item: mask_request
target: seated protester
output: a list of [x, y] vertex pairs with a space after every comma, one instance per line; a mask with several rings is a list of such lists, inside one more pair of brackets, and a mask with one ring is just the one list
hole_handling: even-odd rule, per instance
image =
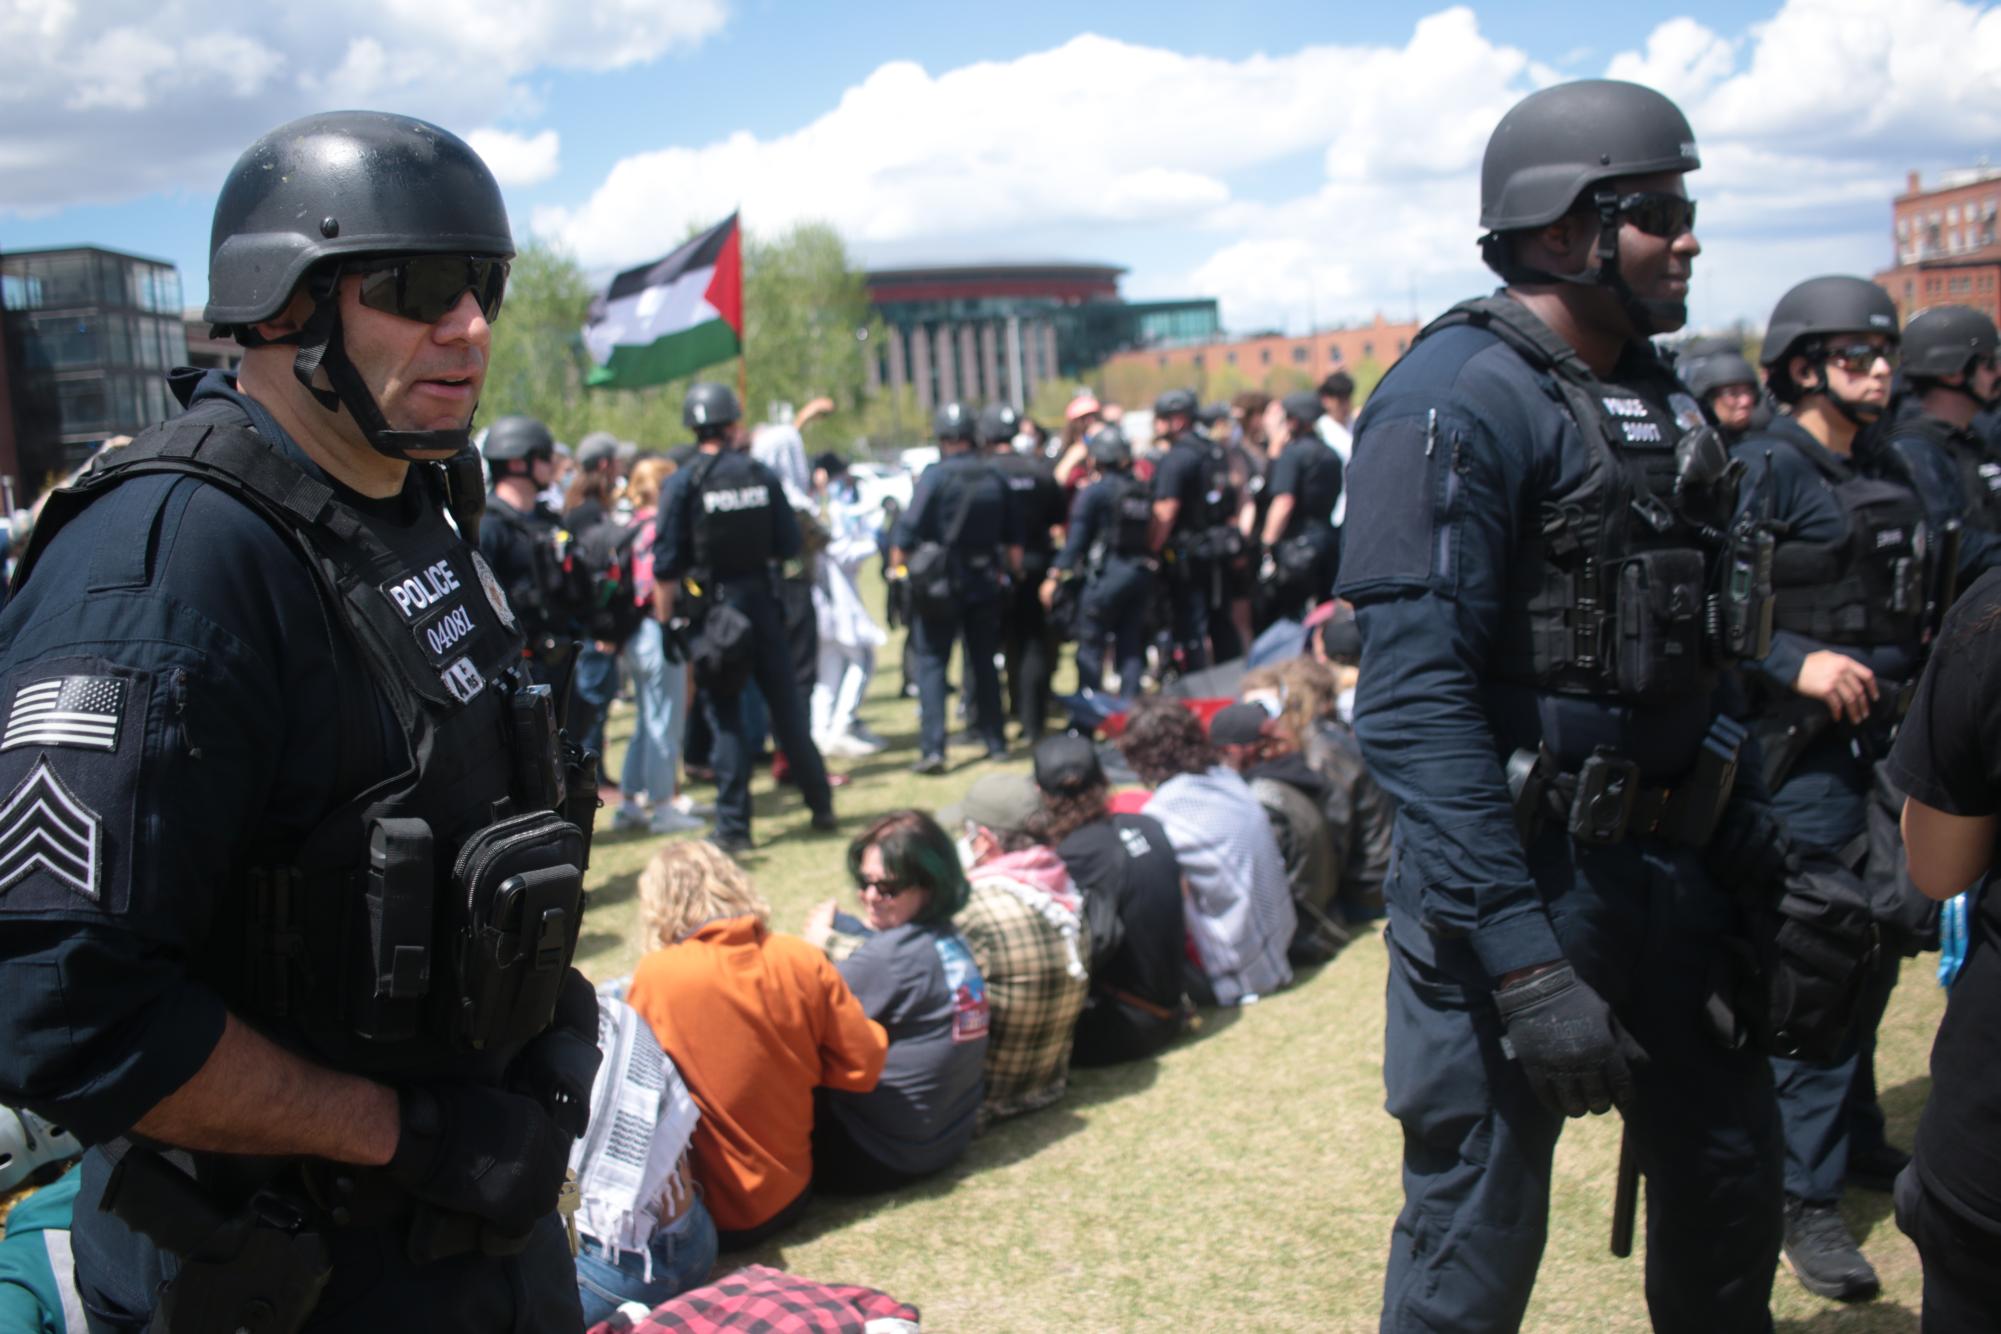
[[[12, 1334], [86, 1334], [86, 1322], [76, 1288], [71, 1233], [75, 1202], [81, 1185], [81, 1169], [73, 1165], [56, 1180], [19, 1199], [7, 1213], [0, 1248], [0, 1329]], [[0, 1194], [11, 1193], [19, 1181], [10, 1178], [11, 1161], [0, 1164]]]
[[1224, 766], [1195, 716], [1172, 701], [1148, 698], [1131, 712], [1119, 741], [1121, 751], [1141, 780], [1157, 788], [1145, 811], [1162, 825], [1176, 853], [1190, 888], [1184, 904], [1185, 922], [1215, 1004], [1237, 1005], [1289, 984], [1293, 975], [1286, 954], [1298, 924], [1279, 848], [1261, 807], [1242, 778]]
[[954, 918], [985, 980], [991, 1016], [981, 1123], [1044, 1107], [1065, 1092], [1075, 1028], [1087, 996], [1090, 941], [1078, 892], [1054, 850], [1037, 842], [1030, 828], [1042, 805], [1033, 781], [1020, 774], [988, 774], [975, 781], [960, 803], [940, 813], [944, 828], [961, 832], [960, 858], [968, 864], [969, 900]]
[[638, 889], [645, 942], [652, 948], [636, 967], [627, 1000], [648, 1022], [691, 1091], [702, 1116], [692, 1138], [694, 1168], [725, 1251], [753, 1246], [801, 1213], [812, 1174], [813, 1091], [820, 1085], [859, 1093], [874, 1088], [884, 1068], [888, 1039], [882, 1026], [869, 1019], [825, 954], [797, 938], [769, 932], [769, 909], [738, 865], [710, 842], [685, 840], [664, 845], [640, 876]]
[[1350, 925], [1383, 917], [1382, 889], [1390, 863], [1394, 802], [1371, 778], [1353, 729], [1337, 712], [1342, 688], [1341, 669], [1306, 658], [1299, 658], [1245, 675], [1242, 687], [1245, 697], [1278, 708], [1276, 731], [1326, 783], [1322, 804], [1339, 871], [1336, 901], [1344, 921]]
[[614, 995], [599, 992], [599, 1046], [603, 1056], [591, 1095], [589, 1131], [572, 1148], [571, 1167], [577, 1178], [580, 1201], [574, 1220], [578, 1242], [576, 1265], [585, 1328], [598, 1323], [628, 1301], [650, 1308], [705, 1282], [718, 1250], [715, 1224], [695, 1190], [689, 1162], [689, 1143], [700, 1116], [689, 1090], [641, 1015]]
[[1324, 963], [1350, 941], [1349, 933], [1333, 915], [1340, 871], [1321, 806], [1328, 785], [1277, 732], [1270, 714], [1258, 703], [1239, 702], [1217, 712], [1209, 722], [1209, 736], [1227, 767], [1242, 775], [1262, 808], [1276, 836], [1298, 922], [1287, 954], [1293, 965]]
[[983, 1070], [988, 1044], [989, 1013], [984, 980], [951, 919], [967, 900], [967, 886], [952, 838], [922, 811], [900, 810], [877, 819], [850, 844], [847, 861], [866, 921], [836, 911], [834, 900], [825, 901], [808, 916], [804, 938], [838, 958], [839, 971], [865, 1012], [888, 1032], [889, 1049], [881, 1080], [869, 1093], [822, 1089], [814, 1130], [815, 1183], [825, 1189], [857, 1193], [893, 1188], [940, 1170], [961, 1156], [973, 1138], [984, 1091]]
[[1053, 845], [1084, 899], [1085, 915], [1093, 939], [1089, 991], [1076, 1030], [1071, 1062], [1083, 1066], [1105, 1065], [1152, 1055], [1183, 1031], [1192, 1008], [1183, 985], [1185, 950], [1182, 872], [1165, 832], [1154, 818], [1143, 814], [1114, 814], [1107, 805], [1107, 782], [1094, 747], [1086, 738], [1067, 734], [1045, 738], [1034, 747], [1034, 775], [1043, 803], [1032, 829], [1039, 842]]

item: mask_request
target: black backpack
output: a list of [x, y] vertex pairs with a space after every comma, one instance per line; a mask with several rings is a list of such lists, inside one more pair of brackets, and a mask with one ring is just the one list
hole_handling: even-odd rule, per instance
[[646, 611], [638, 604], [633, 559], [639, 525], [623, 525], [608, 518], [593, 524], [581, 534], [571, 535], [561, 551], [561, 587], [563, 608], [590, 639], [622, 644], [637, 629]]

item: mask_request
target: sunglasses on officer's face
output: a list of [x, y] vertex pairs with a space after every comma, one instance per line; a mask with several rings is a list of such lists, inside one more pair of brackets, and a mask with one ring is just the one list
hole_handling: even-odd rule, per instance
[[1666, 192], [1640, 192], [1618, 198], [1617, 207], [1620, 215], [1640, 231], [1652, 236], [1671, 239], [1695, 227], [1697, 204], [1683, 195]]
[[1827, 345], [1823, 350], [1824, 361], [1839, 367], [1850, 375], [1867, 376], [1874, 368], [1876, 361], [1881, 358], [1894, 373], [1899, 361], [1899, 349], [1895, 343], [1881, 344], [1858, 340], [1853, 342]]
[[371, 263], [348, 271], [361, 274], [359, 301], [371, 309], [427, 324], [435, 324], [455, 308], [465, 293], [471, 290], [485, 319], [491, 324], [500, 311], [510, 267], [506, 261], [490, 257], [441, 254], [413, 256]]

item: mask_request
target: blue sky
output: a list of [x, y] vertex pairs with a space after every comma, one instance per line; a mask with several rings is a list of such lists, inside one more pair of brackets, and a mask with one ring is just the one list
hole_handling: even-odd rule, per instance
[[555, 0], [356, 0], [329, 35], [325, 11], [222, 11], [184, 1], [83, 0], [71, 11], [34, 0], [0, 0], [0, 36], [34, 73], [0, 100], [0, 249], [92, 241], [178, 263], [191, 306], [203, 298], [213, 191], [236, 152], [279, 118], [356, 102], [426, 116], [472, 138], [503, 176], [517, 233], [556, 238], [596, 272], [647, 258], [738, 202], [753, 229], [825, 217], [866, 261], [1057, 256], [1124, 263], [1132, 295], [1218, 295], [1232, 328], [1280, 327], [1436, 309], [1487, 282], [1473, 252], [1478, 149], [1499, 110], [1547, 81], [1612, 72], [1654, 83], [1683, 102], [1704, 145], [1704, 243], [1693, 307], [1701, 322], [1760, 316], [1784, 285], [1827, 267], [1869, 272], [1889, 261], [1888, 202], [1908, 169], [1965, 165], [2001, 143], [2001, 16], [1960, 0], [1905, 0], [1894, 10], [1878, 0], [1769, 0], [1764, 6], [1555, 4], [1398, 7], [1309, 4], [1014, 3], [994, 6], [848, 5], [710, 0], [591, 6], [582, 19]]

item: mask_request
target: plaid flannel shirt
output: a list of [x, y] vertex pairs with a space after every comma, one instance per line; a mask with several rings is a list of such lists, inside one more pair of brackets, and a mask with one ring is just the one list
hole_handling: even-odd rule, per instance
[[718, 1334], [721, 1330], [743, 1334], [918, 1334], [919, 1310], [873, 1289], [852, 1285], [826, 1285], [765, 1266], [751, 1265], [728, 1275], [716, 1283], [681, 1294], [636, 1322], [621, 1312], [594, 1327], [591, 1334]]
[[[985, 981], [991, 1017], [984, 1071], [986, 1094], [980, 1113], [981, 1124], [1051, 1104], [1064, 1094], [1075, 1028], [1088, 994], [1088, 983], [1068, 974], [1069, 954], [1059, 933], [1034, 910], [1006, 890], [976, 881], [964, 906], [953, 921], [971, 951]], [[1087, 933], [1078, 943], [1084, 959], [1090, 958]]]

